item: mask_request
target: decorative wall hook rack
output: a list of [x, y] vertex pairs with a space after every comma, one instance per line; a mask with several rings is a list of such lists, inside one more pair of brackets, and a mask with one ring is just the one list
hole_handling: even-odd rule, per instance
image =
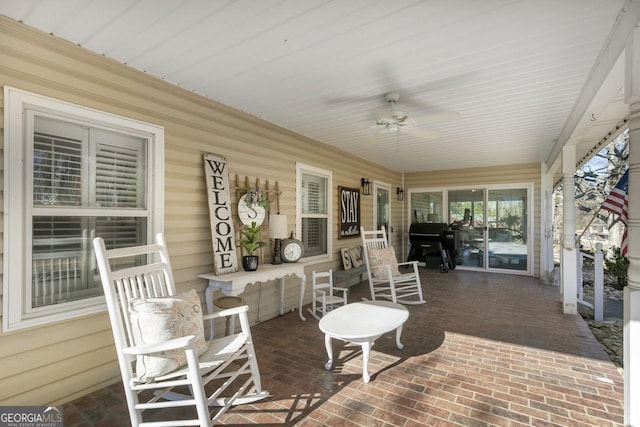
[[236, 202], [245, 194], [253, 190], [258, 189], [262, 190], [265, 193], [270, 205], [274, 202], [276, 202], [276, 207], [279, 211], [278, 201], [281, 194], [277, 181], [272, 185], [269, 180], [266, 180], [262, 183], [259, 178], [255, 178], [255, 181], [251, 181], [249, 176], [245, 176], [242, 179], [237, 173], [235, 176], [233, 188], [236, 193]]

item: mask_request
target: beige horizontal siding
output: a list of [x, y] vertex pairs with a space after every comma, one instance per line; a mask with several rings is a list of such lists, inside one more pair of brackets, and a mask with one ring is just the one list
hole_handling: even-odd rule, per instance
[[107, 317], [103, 314], [85, 318], [80, 321], [70, 321], [0, 336], [0, 363], [3, 367], [0, 371], [0, 402], [12, 402], [17, 405], [42, 404], [53, 401], [50, 396], [59, 396], [62, 401], [65, 394], [74, 394], [77, 390], [60, 388], [60, 384], [66, 381], [79, 384], [81, 388], [93, 390], [100, 388], [92, 381], [84, 385], [93, 370], [104, 369], [105, 364], [110, 367], [106, 375], [101, 375], [100, 382], [112, 382], [119, 377], [114, 357], [113, 340]]
[[413, 173], [409, 173], [405, 175], [405, 183], [408, 188], [432, 187], [443, 186], [465, 186], [472, 189], [473, 185], [502, 184], [506, 184], [514, 182], [537, 182], [539, 187], [540, 175], [540, 164], [525, 164], [523, 165], [511, 165], [487, 168], [475, 168]]

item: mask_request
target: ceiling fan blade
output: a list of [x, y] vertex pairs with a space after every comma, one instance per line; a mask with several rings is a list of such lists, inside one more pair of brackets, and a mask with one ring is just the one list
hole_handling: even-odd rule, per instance
[[411, 127], [406, 127], [402, 128], [403, 131], [413, 136], [421, 139], [430, 140], [436, 139], [439, 135], [435, 132], [430, 130], [414, 126], [409, 126]]
[[386, 127], [384, 127], [378, 131], [374, 136], [367, 141], [368, 144], [372, 144], [377, 142], [383, 137], [385, 133], [388, 133], [388, 131]]
[[426, 124], [431, 124], [458, 120], [462, 118], [461, 114], [457, 112], [453, 111], [443, 112], [422, 115], [414, 118], [415, 121], [421, 125]]
[[390, 116], [390, 110], [388, 109], [379, 109], [374, 112], [374, 116], [376, 120], [377, 119], [388, 117]]
[[329, 98], [325, 99], [325, 103], [328, 105], [340, 105], [344, 104], [346, 105], [350, 104], [365, 103], [377, 100], [382, 96], [378, 94], [377, 95], [361, 96], [341, 96]]

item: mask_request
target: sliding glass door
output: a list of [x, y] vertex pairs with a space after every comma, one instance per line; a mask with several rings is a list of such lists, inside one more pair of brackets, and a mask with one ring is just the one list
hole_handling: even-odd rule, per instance
[[533, 187], [529, 184], [505, 186], [489, 186], [473, 188], [409, 189], [409, 222], [414, 223], [429, 222], [446, 224], [453, 233], [456, 249], [449, 252], [457, 267], [465, 269], [474, 269], [530, 273], [532, 269], [531, 262], [532, 245], [528, 219], [530, 214]]

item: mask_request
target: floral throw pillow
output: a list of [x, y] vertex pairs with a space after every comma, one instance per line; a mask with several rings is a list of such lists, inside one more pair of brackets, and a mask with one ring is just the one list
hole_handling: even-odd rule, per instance
[[369, 264], [373, 278], [387, 278], [386, 266], [389, 265], [391, 268], [391, 272], [393, 276], [398, 276], [402, 274], [399, 272], [396, 256], [393, 247], [388, 248], [368, 249]]
[[[134, 345], [147, 345], [161, 343], [173, 339], [191, 335], [196, 335], [195, 347], [198, 356], [207, 350], [209, 345], [204, 336], [203, 317], [199, 297], [194, 289], [176, 296], [144, 299], [137, 298], [130, 301], [129, 309]], [[137, 357], [136, 366], [136, 373], [139, 378], [144, 381], [166, 374], [186, 364], [186, 357], [183, 350], [170, 350]]]

